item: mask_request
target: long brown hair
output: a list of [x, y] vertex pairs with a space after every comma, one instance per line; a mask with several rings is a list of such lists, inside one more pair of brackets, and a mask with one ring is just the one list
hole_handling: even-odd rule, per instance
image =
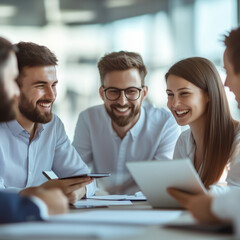
[[212, 62], [204, 58], [194, 57], [182, 60], [173, 65], [165, 75], [166, 81], [169, 75], [171, 74], [185, 79], [201, 89], [208, 95], [209, 99], [207, 107], [207, 112], [205, 122], [205, 128], [203, 146], [204, 151], [202, 154], [202, 162], [199, 174], [204, 184], [207, 188], [211, 185], [218, 181], [222, 174], [230, 156], [232, 145], [235, 135], [234, 128], [235, 130], [235, 122], [232, 118], [230, 112], [229, 107], [224, 88], [217, 70]]

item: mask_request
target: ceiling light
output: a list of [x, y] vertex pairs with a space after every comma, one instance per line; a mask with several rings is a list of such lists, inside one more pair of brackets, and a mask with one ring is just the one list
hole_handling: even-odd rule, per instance
[[105, 0], [104, 4], [107, 8], [111, 8], [124, 7], [136, 4], [138, 0]]
[[94, 11], [91, 11], [84, 10], [80, 11], [62, 11], [61, 14], [62, 15], [61, 17], [63, 22], [87, 22], [92, 21], [96, 19], [96, 15]]
[[17, 8], [13, 6], [5, 5], [0, 5], [0, 18], [7, 18], [11, 17], [15, 15], [17, 11]]

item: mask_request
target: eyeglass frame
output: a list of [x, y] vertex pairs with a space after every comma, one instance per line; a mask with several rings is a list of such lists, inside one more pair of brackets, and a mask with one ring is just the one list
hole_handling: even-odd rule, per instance
[[[138, 100], [141, 94], [141, 92], [145, 86], [144, 85], [140, 88], [136, 87], [130, 87], [123, 89], [121, 89], [114, 87], [103, 88], [105, 87], [102, 85], [103, 90], [106, 98], [110, 101], [114, 101], [118, 100], [121, 96], [121, 92], [123, 91], [124, 92], [124, 96], [130, 101], [134, 101]], [[133, 100], [129, 99], [126, 95], [126, 90], [130, 89], [132, 88], [137, 89], [139, 91], [139, 95], [138, 98], [137, 98]], [[106, 94], [106, 91], [110, 89], [114, 89], [119, 91], [119, 95], [118, 98], [117, 98], [113, 100], [109, 99]]]

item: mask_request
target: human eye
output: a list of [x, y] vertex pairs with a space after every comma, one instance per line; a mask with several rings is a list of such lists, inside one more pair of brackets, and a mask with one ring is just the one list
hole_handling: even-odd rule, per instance
[[130, 95], [129, 94], [131, 95], [138, 94], [139, 90], [138, 92], [138, 89], [134, 88], [128, 88], [130, 89], [126, 89], [126, 94]]
[[55, 83], [54, 84], [53, 82], [52, 87], [56, 87], [57, 86], [57, 82]]
[[117, 89], [108, 89], [107, 92], [108, 94], [113, 95], [118, 95], [119, 90]]
[[190, 92], [184, 91], [185, 92], [181, 92], [180, 95], [181, 96], [187, 96], [191, 93]]
[[174, 96], [174, 94], [170, 92], [166, 92], [168, 97], [170, 97]]
[[45, 87], [45, 85], [43, 84], [38, 84], [34, 86], [37, 87], [35, 88], [41, 89]]

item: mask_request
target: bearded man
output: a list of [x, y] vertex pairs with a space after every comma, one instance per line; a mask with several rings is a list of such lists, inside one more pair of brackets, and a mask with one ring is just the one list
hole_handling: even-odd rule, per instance
[[112, 194], [132, 194], [139, 190], [136, 184], [126, 168], [126, 162], [149, 160], [162, 160], [171, 159], [176, 141], [180, 133], [179, 128], [170, 112], [161, 108], [155, 108], [151, 103], [143, 102], [147, 95], [148, 89], [144, 81], [147, 71], [141, 56], [137, 53], [131, 52], [121, 51], [108, 54], [101, 58], [98, 64], [101, 82], [99, 93], [104, 103], [103, 105], [95, 106], [88, 109], [81, 113], [76, 126], [73, 144], [76, 149], [84, 161], [96, 172], [111, 172], [112, 177], [98, 180], [98, 187]]
[[19, 75], [17, 82], [20, 89], [20, 94], [16, 109], [16, 120], [5, 122], [0, 124], [0, 130], [1, 134], [0, 139], [0, 188], [3, 189], [19, 191], [26, 188], [40, 185], [46, 189], [54, 187], [62, 189], [63, 193], [68, 197], [69, 203], [73, 203], [86, 195], [89, 196], [94, 194], [95, 190], [95, 183], [91, 183], [92, 179], [88, 177], [80, 178], [66, 179], [62, 180], [58, 179], [49, 181], [43, 176], [42, 171], [54, 171], [59, 178], [88, 173], [89, 169], [75, 150], [65, 132], [64, 127], [60, 119], [54, 114], [52, 114], [52, 107], [57, 95], [57, 90], [56, 88], [58, 81], [56, 73], [57, 57], [47, 47], [38, 45], [30, 42], [21, 42], [15, 45], [19, 49], [16, 53], [18, 64]]

